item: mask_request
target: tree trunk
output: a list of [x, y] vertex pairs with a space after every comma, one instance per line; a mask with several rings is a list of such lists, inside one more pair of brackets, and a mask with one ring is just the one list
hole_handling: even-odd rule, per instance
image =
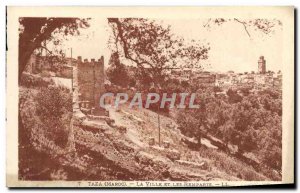
[[199, 134], [197, 140], [198, 138], [198, 146], [201, 146], [201, 140], [202, 136], [203, 135]]
[[[19, 66], [18, 72], [19, 84], [20, 82], [21, 76], [26, 67], [29, 60], [32, 54], [37, 46], [32, 45], [28, 44], [30, 45], [24, 46], [19, 45], [19, 56], [18, 60], [19, 64], [18, 66]], [[20, 45], [20, 40], [19, 43]]]
[[24, 59], [19, 59], [19, 67], [18, 71], [19, 83], [20, 83], [21, 76], [26, 67], [26, 65], [30, 57], [28, 57], [22, 56], [24, 57], [19, 57]]

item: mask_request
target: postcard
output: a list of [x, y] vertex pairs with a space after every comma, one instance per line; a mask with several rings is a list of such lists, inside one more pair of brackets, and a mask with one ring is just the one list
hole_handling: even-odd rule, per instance
[[294, 7], [108, 7], [13, 7], [7, 7], [7, 61], [6, 65], [7, 125], [7, 187], [66, 187], [127, 188], [224, 187], [278, 184], [294, 184], [294, 60]]

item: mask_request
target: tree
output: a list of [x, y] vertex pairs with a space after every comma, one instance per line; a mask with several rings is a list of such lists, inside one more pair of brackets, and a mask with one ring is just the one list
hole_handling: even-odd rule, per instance
[[108, 22], [112, 28], [113, 34], [110, 42], [111, 48], [118, 52], [126, 59], [134, 63], [140, 69], [143, 74], [150, 74], [155, 85], [162, 85], [167, 75], [166, 72], [171, 69], [181, 67], [186, 67], [190, 68], [197, 67], [201, 67], [200, 61], [208, 58], [209, 45], [202, 45], [194, 40], [188, 42], [182, 38], [173, 36], [170, 30], [170, 26], [164, 26], [157, 21], [141, 18], [127, 18], [123, 19], [119, 18], [109, 18]]
[[226, 145], [227, 149], [228, 147], [229, 142], [231, 142], [233, 133], [234, 131], [234, 125], [233, 125], [231, 120], [227, 121], [226, 120], [225, 124], [221, 125], [219, 128], [220, 131], [222, 135], [222, 139]]
[[250, 93], [250, 91], [252, 88], [248, 86], [244, 86], [239, 89], [242, 93], [243, 95], [244, 96], [248, 96]]
[[127, 70], [125, 65], [120, 62], [119, 58], [119, 54], [116, 52], [112, 54], [110, 59], [109, 62], [110, 67], [107, 70], [107, 75], [109, 79], [113, 84], [123, 87], [128, 87], [130, 80]]
[[89, 27], [88, 20], [90, 19], [68, 18], [45, 18], [24, 17], [19, 19], [20, 26], [19, 31], [19, 80], [22, 73], [24, 71], [29, 59], [32, 54], [36, 49], [41, 48], [45, 49], [48, 53], [52, 54], [52, 52], [46, 48], [43, 42], [47, 41], [51, 41], [55, 44], [59, 44], [60, 40], [54, 37], [54, 34], [61, 33], [63, 36], [80, 34], [78, 28], [84, 28]]
[[241, 101], [242, 100], [242, 96], [240, 96], [237, 92], [237, 90], [229, 89], [228, 90], [226, 93], [228, 96], [228, 101], [231, 103], [236, 103]]
[[[149, 85], [154, 84], [154, 86], [157, 90], [161, 90], [168, 76], [167, 72], [168, 70], [180, 67], [189, 67], [187, 68], [201, 67], [200, 60], [204, 60], [207, 59], [208, 50], [210, 49], [208, 45], [202, 45], [194, 40], [189, 43], [182, 38], [174, 37], [170, 30], [170, 26], [165, 27], [156, 21], [142, 18], [127, 18], [123, 19], [119, 18], [108, 18], [108, 22], [112, 29], [113, 35], [111, 36], [110, 47], [116, 51], [126, 59], [135, 64], [138, 67], [139, 77], [147, 77], [145, 85]], [[160, 123], [159, 113], [158, 115], [158, 124]]]
[[[180, 37], [176, 37], [171, 31], [169, 25], [165, 25], [160, 21], [141, 18], [108, 18], [108, 22], [112, 30], [112, 36], [110, 37], [109, 46], [114, 52], [118, 52], [122, 57], [137, 65], [143, 76], [150, 73], [151, 79], [155, 84], [162, 85], [167, 75], [166, 70], [183, 67], [190, 68], [204, 68], [200, 61], [208, 58], [209, 44], [202, 44], [194, 40], [188, 41]], [[266, 36], [270, 36], [282, 25], [281, 21], [274, 19], [245, 19], [233, 18], [229, 19], [219, 18], [210, 18], [203, 24], [203, 28], [210, 29], [215, 25], [219, 26], [228, 23], [236, 23], [241, 25], [249, 37], [252, 38], [251, 34], [258, 33], [262, 34]]]
[[[200, 105], [200, 109], [189, 110], [180, 110], [176, 120], [183, 134], [198, 139], [202, 136], [209, 135], [221, 140], [222, 140], [227, 147], [223, 150], [228, 150], [228, 145], [236, 145], [238, 151], [237, 153], [241, 156], [245, 153], [252, 153], [261, 163], [278, 171], [281, 171], [282, 131], [282, 114], [280, 113], [282, 101], [272, 97], [268, 93], [261, 95], [261, 93], [255, 94], [250, 94], [244, 97], [238, 102], [231, 102], [225, 99], [217, 98], [209, 94], [210, 90], [202, 90], [198, 93], [201, 99]], [[222, 144], [218, 144], [218, 148], [222, 149]], [[229, 92], [235, 93], [233, 90]]]
[[219, 18], [211, 18], [207, 20], [203, 26], [205, 28], [209, 29], [209, 30], [214, 26], [220, 26], [226, 23], [236, 23], [241, 25], [249, 38], [252, 39], [252, 33], [258, 33], [263, 35], [268, 36], [272, 35], [276, 30], [276, 26], [277, 27], [283, 26], [280, 20], [274, 19], [245, 19], [233, 18], [229, 19]]

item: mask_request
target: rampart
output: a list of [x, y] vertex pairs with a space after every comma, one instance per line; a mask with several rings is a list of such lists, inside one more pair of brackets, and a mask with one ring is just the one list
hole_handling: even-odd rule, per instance
[[100, 107], [99, 102], [101, 94], [105, 91], [104, 86], [104, 60], [103, 55], [97, 62], [94, 58], [89, 61], [86, 59], [82, 60], [81, 56], [79, 56], [76, 65], [73, 70], [73, 97], [74, 107], [80, 109], [84, 114], [101, 115], [105, 115], [105, 110]]

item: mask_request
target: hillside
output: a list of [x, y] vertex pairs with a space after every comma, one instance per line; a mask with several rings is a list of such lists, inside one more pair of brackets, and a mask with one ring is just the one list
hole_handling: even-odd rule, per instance
[[[125, 104], [117, 110], [111, 108], [109, 112], [111, 121], [106, 121], [110, 125], [106, 125], [103, 121], [84, 119], [85, 129], [74, 129], [81, 132], [75, 134], [80, 138], [76, 143], [82, 147], [81, 156], [87, 156], [91, 159], [94, 159], [95, 153], [101, 153], [101, 159], [106, 161], [114, 170], [117, 168], [129, 176], [120, 175], [116, 179], [121, 180], [131, 179], [148, 180], [242, 180], [269, 180], [268, 178], [258, 173], [250, 166], [230, 156], [219, 150], [206, 139], [202, 139], [202, 146], [197, 150], [190, 149], [182, 139], [189, 139], [182, 135], [177, 128], [176, 123], [170, 118], [160, 114], [161, 132], [161, 145], [158, 144], [158, 117], [157, 113], [144, 109], [129, 109]], [[88, 136], [84, 137], [90, 128], [99, 126], [103, 129], [101, 134], [96, 136], [95, 142], [90, 140], [92, 135], [88, 133]], [[111, 175], [107, 180], [115, 179]], [[85, 152], [92, 149], [92, 153]], [[80, 142], [85, 140], [85, 144]]]
[[[167, 168], [171, 175], [180, 176], [177, 180], [183, 179], [206, 180], [238, 180], [242, 179], [247, 180], [268, 180], [268, 178], [256, 172], [252, 167], [245, 164], [233, 157], [231, 157], [221, 151], [217, 150], [207, 139], [203, 138], [201, 142], [203, 146], [198, 150], [192, 150], [184, 143], [182, 139], [186, 139], [177, 128], [176, 123], [170, 118], [160, 114], [161, 138], [161, 146], [158, 145], [158, 114], [146, 109], [131, 109], [126, 106], [128, 105], [123, 105], [119, 110], [111, 109], [110, 112], [110, 117], [115, 121], [115, 126], [123, 126], [127, 128], [127, 132], [122, 134], [118, 134], [121, 139], [129, 141], [135, 149], [136, 154], [143, 154], [151, 160], [159, 160], [164, 163], [167, 163]], [[172, 159], [172, 157], [165, 152], [172, 152], [178, 156]], [[150, 146], [149, 143], [154, 137], [155, 145]], [[169, 148], [164, 148], [164, 144], [170, 143]]]
[[[58, 90], [66, 95], [68, 91], [60, 87], [54, 87], [50, 85], [40, 88], [31, 88], [21, 87], [20, 92], [21, 103], [20, 110], [23, 125], [20, 126], [26, 136], [20, 136], [20, 171], [22, 179], [51, 180], [61, 179], [66, 180], [189, 180], [262, 180], [274, 180], [278, 179], [264, 176], [260, 171], [256, 171], [253, 167], [222, 151], [210, 143], [209, 139], [201, 138], [202, 147], [194, 149], [188, 146], [184, 141], [194, 141], [182, 135], [173, 119], [160, 114], [161, 145], [158, 144], [158, 114], [146, 109], [131, 109], [124, 105], [117, 109], [109, 109], [109, 117], [98, 118], [85, 115], [79, 111], [74, 111], [71, 119], [63, 118], [67, 130], [65, 138], [56, 138], [46, 129], [51, 129], [48, 122], [41, 121], [46, 117], [36, 109], [43, 107], [48, 108], [57, 92], [52, 92]], [[46, 94], [50, 98], [46, 100], [42, 99], [37, 100], [38, 96]], [[62, 117], [70, 113], [64, 110]], [[46, 119], [50, 120], [54, 117], [47, 115]], [[33, 156], [28, 156], [31, 151]]]

